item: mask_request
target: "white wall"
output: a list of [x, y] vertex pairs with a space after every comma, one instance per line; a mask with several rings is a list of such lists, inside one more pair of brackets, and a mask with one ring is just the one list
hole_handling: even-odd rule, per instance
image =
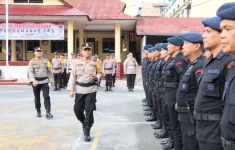
[[2, 71], [2, 74], [0, 78], [4, 78], [13, 79], [11, 78], [18, 79], [26, 79], [27, 77], [28, 66], [9, 66], [8, 68], [5, 66], [0, 66], [0, 70]]

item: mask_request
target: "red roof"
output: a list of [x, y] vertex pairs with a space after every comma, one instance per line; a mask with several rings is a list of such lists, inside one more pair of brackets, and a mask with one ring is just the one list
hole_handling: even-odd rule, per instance
[[164, 35], [166, 36], [177, 35], [183, 32], [202, 32], [203, 30], [203, 26], [201, 22], [202, 20], [202, 18], [169, 18], [149, 17], [139, 17], [137, 18], [136, 31], [137, 35]]
[[[86, 14], [76, 9], [71, 7], [67, 7], [63, 5], [9, 5], [9, 15], [37, 15], [54, 16], [82, 16], [86, 15]], [[0, 5], [0, 15], [4, 15], [5, 13], [5, 5]]]
[[125, 3], [124, 3], [119, 0], [75, 0], [63, 0], [67, 3], [73, 7], [77, 9], [86, 13], [92, 19], [113, 19], [117, 20], [121, 19], [125, 20], [134, 19], [134, 18], [128, 15], [124, 14]]

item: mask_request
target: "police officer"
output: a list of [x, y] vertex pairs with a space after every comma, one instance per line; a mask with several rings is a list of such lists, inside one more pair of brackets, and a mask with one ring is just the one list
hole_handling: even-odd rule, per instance
[[146, 121], [153, 121], [157, 120], [159, 116], [158, 115], [157, 101], [156, 96], [156, 87], [155, 89], [156, 84], [154, 79], [155, 77], [157, 64], [159, 63], [160, 59], [160, 51], [159, 44], [156, 44], [152, 49], [152, 64], [153, 62], [152, 66], [149, 71], [149, 75], [148, 79], [149, 83], [148, 81], [149, 93], [150, 97], [152, 106], [151, 109], [151, 113], [150, 117], [146, 118]]
[[58, 52], [55, 52], [54, 54], [54, 58], [52, 60], [52, 70], [55, 82], [54, 84], [55, 88], [54, 86], [54, 91], [59, 90], [60, 92], [61, 84], [61, 76], [62, 70], [63, 70], [61, 61], [59, 57]]
[[149, 53], [148, 49], [152, 47], [152, 45], [145, 45], [143, 49], [143, 53], [142, 68], [142, 77], [144, 90], [145, 94], [145, 98], [143, 100], [142, 98], [143, 106], [147, 106], [147, 94], [148, 96], [147, 91], [146, 76], [146, 71], [147, 67], [150, 62], [148, 58], [148, 53]]
[[67, 86], [67, 71], [66, 73], [67, 68], [66, 70], [67, 64], [67, 60], [62, 52], [60, 55], [60, 59], [62, 67], [61, 78], [61, 88], [63, 88]]
[[227, 71], [226, 66], [231, 60], [231, 56], [224, 53], [221, 49], [220, 28], [219, 26], [220, 18], [215, 18], [213, 19], [205, 20], [202, 22], [204, 25], [204, 30], [203, 37], [204, 47], [209, 50], [210, 50], [212, 54], [212, 58], [207, 60], [204, 64], [202, 77], [201, 77], [197, 95], [195, 100], [194, 109], [194, 117], [196, 121], [196, 137], [199, 143], [200, 150], [206, 150], [210, 149], [217, 150], [222, 150], [221, 139], [221, 131], [219, 123], [221, 119], [224, 102], [222, 99], [225, 81], [225, 74]]
[[[235, 121], [234, 117], [235, 113], [235, 98], [234, 94], [235, 84], [234, 80], [235, 74], [235, 62], [234, 60], [228, 64], [227, 67], [228, 73], [227, 73], [225, 86], [223, 94], [223, 99], [225, 102], [225, 104], [222, 118], [220, 123], [221, 127], [222, 137], [221, 136], [222, 141], [222, 145], [224, 150], [235, 150]], [[221, 38], [222, 47], [225, 53], [229, 53], [234, 55], [233, 56], [234, 58], [235, 50], [235, 43], [234, 39], [235, 35], [235, 2], [231, 2], [233, 3], [226, 3], [220, 7], [217, 11], [217, 15], [222, 18], [220, 25], [221, 29], [222, 29]]]
[[154, 55], [155, 47], [151, 47], [147, 50], [149, 51], [148, 54], [149, 63], [146, 69], [146, 73], [145, 77], [147, 92], [147, 106], [146, 106], [142, 109], [147, 112], [145, 112], [146, 114], [144, 115], [150, 115], [150, 117], [147, 117], [146, 120], [147, 121], [152, 121], [156, 120], [156, 119], [153, 113], [152, 108], [153, 104], [152, 106], [152, 99], [153, 85], [151, 79], [150, 81], [150, 76], [151, 70], [155, 62], [155, 58], [154, 58], [155, 56]]
[[115, 72], [115, 65], [113, 60], [111, 59], [110, 54], [106, 54], [106, 58], [103, 62], [103, 67], [102, 65], [103, 71], [104, 76], [105, 74], [106, 84], [105, 82], [106, 90], [104, 91], [112, 91], [111, 86], [112, 88], [112, 78]]
[[181, 36], [184, 40], [183, 51], [182, 49], [183, 54], [190, 62], [184, 75], [183, 75], [178, 88], [176, 96], [176, 102], [177, 102], [175, 107], [177, 112], [178, 112], [178, 119], [180, 122], [182, 135], [183, 149], [186, 150], [199, 150], [199, 146], [198, 142], [196, 138], [196, 131], [195, 122], [193, 118], [193, 111], [195, 98], [198, 90], [199, 82], [202, 73], [203, 61], [202, 51], [203, 47], [203, 42], [202, 35], [199, 33], [194, 32], [190, 32], [188, 33], [182, 34]]
[[49, 87], [48, 83], [52, 83], [54, 82], [52, 73], [49, 67], [48, 68], [49, 63], [48, 59], [42, 57], [43, 55], [43, 49], [42, 49], [39, 47], [35, 47], [34, 52], [35, 56], [36, 57], [29, 61], [29, 67], [28, 74], [29, 82], [32, 83], [33, 90], [34, 94], [35, 107], [37, 111], [37, 117], [41, 117], [41, 111], [40, 94], [41, 90], [43, 92], [44, 102], [45, 107], [46, 111], [46, 118], [49, 119], [53, 118], [53, 115], [49, 112], [51, 112], [51, 106], [49, 92]]
[[96, 97], [97, 86], [96, 69], [96, 63], [91, 59], [92, 51], [91, 46], [87, 43], [86, 43], [82, 45], [82, 55], [83, 57], [81, 59], [77, 60], [76, 64], [73, 66], [68, 85], [67, 89], [69, 92], [70, 97], [74, 97], [75, 95], [75, 100], [74, 111], [77, 118], [82, 124], [83, 125], [84, 137], [84, 141], [89, 142], [91, 139], [90, 134], [90, 130], [94, 122], [93, 111], [95, 103]]
[[124, 64], [124, 74], [126, 74], [127, 80], [127, 84], [129, 92], [132, 92], [134, 88], [135, 81], [136, 75], [136, 66], [138, 66], [138, 64], [135, 58], [134, 58], [132, 53], [130, 53], [127, 55], [127, 59], [125, 60], [123, 66]]
[[[164, 147], [167, 148], [171, 148], [173, 147], [173, 143], [172, 143], [171, 139], [173, 139], [173, 136], [171, 132], [170, 131], [170, 126], [169, 112], [167, 108], [167, 106], [165, 102], [164, 95], [164, 84], [166, 72], [167, 65], [171, 62], [173, 58], [168, 53], [168, 44], [166, 43], [165, 42], [163, 46], [162, 44], [161, 50], [162, 68], [160, 74], [161, 72], [161, 77], [159, 80], [160, 99], [159, 103], [161, 103], [161, 110], [160, 117], [162, 125], [162, 127], [160, 130], [156, 130], [154, 133], [155, 137], [158, 138], [169, 138], [167, 140], [163, 140], [161, 144], [166, 145], [166, 144], [168, 145]], [[167, 137], [169, 137], [170, 134], [170, 138]]]
[[114, 55], [114, 53], [111, 53], [110, 56], [110, 60], [112, 60], [114, 65], [114, 74], [112, 76], [112, 87], [115, 87], [116, 75], [117, 65]]
[[67, 80], [69, 80], [70, 75], [72, 68], [75, 63], [77, 59], [75, 54], [73, 53], [71, 53], [71, 58], [69, 59], [68, 60], [66, 68], [67, 76]]
[[[168, 54], [173, 58], [172, 60], [166, 67], [164, 79], [164, 98], [166, 107], [169, 113], [170, 119], [170, 127], [173, 138], [171, 141], [174, 141], [174, 146], [175, 150], [182, 150], [183, 147], [182, 144], [181, 130], [180, 123], [177, 119], [178, 119], [178, 113], [175, 109], [176, 99], [176, 94], [179, 83], [180, 80], [186, 70], [187, 66], [187, 61], [181, 52], [184, 41], [180, 37], [176, 36], [167, 39], [168, 43]], [[168, 145], [168, 143], [164, 145], [163, 144], [163, 148], [168, 148], [168, 146], [171, 147], [171, 144]]]

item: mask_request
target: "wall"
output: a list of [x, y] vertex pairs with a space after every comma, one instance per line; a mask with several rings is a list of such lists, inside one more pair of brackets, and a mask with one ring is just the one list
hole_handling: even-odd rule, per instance
[[2, 74], [1, 78], [7, 78], [5, 77], [19, 79], [21, 78], [21, 79], [25, 78], [23, 79], [27, 78], [28, 66], [9, 66], [8, 68], [5, 66], [0, 66], [0, 70], [2, 70]]

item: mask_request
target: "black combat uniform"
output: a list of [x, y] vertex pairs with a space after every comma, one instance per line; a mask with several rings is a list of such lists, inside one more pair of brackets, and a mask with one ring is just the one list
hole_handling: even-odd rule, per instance
[[178, 113], [178, 119], [180, 122], [182, 135], [182, 139], [184, 150], [199, 150], [199, 146], [198, 142], [196, 138], [196, 127], [195, 122], [193, 118], [193, 111], [195, 98], [197, 94], [199, 84], [199, 80], [201, 76], [202, 72], [203, 62], [203, 56], [199, 56], [199, 57], [189, 64], [187, 70], [183, 76], [180, 82], [177, 92], [176, 96], [176, 100], [177, 104], [176, 109]]
[[221, 50], [215, 57], [205, 62], [205, 64], [198, 91], [195, 101], [194, 110], [194, 118], [196, 121], [196, 136], [199, 142], [200, 150], [222, 150], [221, 139], [221, 131], [219, 123], [220, 123], [224, 105], [224, 101], [222, 99], [224, 89], [225, 79], [225, 75], [227, 70], [226, 66], [231, 60], [231, 56], [225, 54]]
[[220, 123], [221, 127], [222, 137], [222, 141], [223, 149], [226, 150], [235, 150], [235, 109], [235, 94], [234, 90], [235, 88], [235, 61], [231, 61], [227, 66], [228, 72], [226, 78], [225, 86], [223, 96], [223, 101], [225, 101], [225, 104], [222, 118]]
[[156, 96], [155, 87], [154, 80], [155, 82], [154, 78], [156, 71], [156, 67], [160, 59], [158, 58], [159, 59], [155, 60], [150, 71], [149, 76], [149, 87], [150, 87], [149, 89], [152, 102], [152, 113], [149, 118], [146, 118], [146, 121], [153, 121], [157, 119], [158, 118], [157, 111], [158, 111], [157, 109]]
[[181, 54], [183, 53], [178, 53], [177, 55], [173, 57], [173, 59], [166, 67], [165, 77], [164, 86], [164, 98], [167, 109], [169, 111], [170, 121], [170, 128], [173, 135], [174, 145], [175, 150], [182, 150], [183, 146], [182, 145], [182, 139], [181, 135], [180, 122], [176, 119], [178, 119], [178, 114], [176, 110], [175, 111], [176, 98], [176, 94], [179, 83], [179, 82], [181, 78], [185, 72], [187, 67], [187, 61], [183, 55]]

